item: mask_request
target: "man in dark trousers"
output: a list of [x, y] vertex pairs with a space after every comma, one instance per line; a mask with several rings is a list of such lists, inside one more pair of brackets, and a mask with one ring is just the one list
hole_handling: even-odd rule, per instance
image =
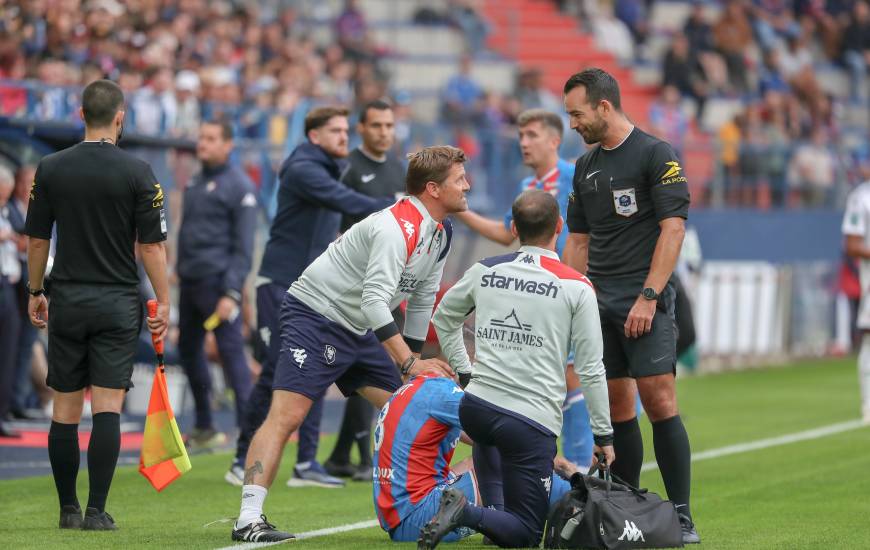
[[600, 311], [616, 458], [612, 472], [637, 487], [643, 460], [643, 443], [634, 405], [638, 393], [651, 422], [656, 458], [668, 496], [677, 508], [685, 544], [700, 542], [690, 514], [690, 441], [678, 411], [675, 385], [676, 361], [675, 289], [671, 278], [681, 249], [690, 202], [687, 182], [675, 152], [667, 143], [636, 128], [622, 111], [618, 83], [609, 73], [593, 67], [571, 76], [564, 86], [564, 100], [571, 126], [589, 144], [597, 144], [577, 161], [567, 220], [570, 232], [564, 251], [565, 263], [588, 275], [595, 287]]
[[252, 182], [240, 168], [228, 164], [233, 147], [232, 128], [228, 122], [204, 122], [200, 128], [197, 144], [197, 156], [202, 164], [201, 172], [195, 176], [185, 190], [181, 223], [178, 239], [177, 272], [180, 278], [179, 319], [179, 354], [191, 387], [195, 404], [195, 426], [188, 439], [190, 449], [209, 449], [226, 442], [226, 435], [215, 430], [211, 412], [211, 379], [203, 348], [206, 331], [204, 323], [214, 314], [220, 322], [213, 328], [218, 350], [227, 381], [234, 392], [237, 417], [239, 425], [252, 386], [251, 375], [245, 354], [240, 311], [244, 282], [251, 268], [256, 219], [257, 203]]
[[[405, 170], [403, 164], [396, 158], [388, 154], [395, 142], [395, 119], [391, 105], [379, 99], [365, 105], [361, 111], [356, 129], [362, 140], [361, 145], [353, 150], [348, 157], [350, 164], [341, 181], [350, 188], [373, 197], [393, 198], [405, 192]], [[372, 459], [370, 434], [374, 413], [372, 405], [357, 393], [347, 399], [343, 420], [334, 449], [324, 466], [330, 476], [351, 477], [356, 481], [367, 481], [371, 479]], [[346, 232], [351, 226], [361, 220], [363, 216], [343, 215], [341, 229], [342, 233]], [[350, 464], [350, 452], [355, 441], [361, 457], [359, 467]], [[397, 323], [401, 323], [401, 309], [394, 311]]]
[[[353, 190], [339, 182], [344, 166], [341, 160], [348, 156], [348, 112], [345, 108], [328, 106], [313, 109], [305, 118], [306, 141], [300, 144], [284, 162], [279, 172], [278, 206], [262, 261], [257, 282], [257, 322], [262, 361], [262, 372], [250, 395], [247, 410], [240, 429], [235, 460], [225, 476], [225, 481], [241, 487], [244, 477], [244, 463], [251, 439], [266, 417], [271, 403], [273, 378], [280, 350], [279, 325], [280, 308], [289, 287], [312, 261], [316, 259], [338, 235], [342, 214], [365, 216], [392, 204], [393, 199], [373, 198]], [[287, 485], [298, 486], [342, 487], [345, 482], [328, 474], [315, 458], [319, 436], [319, 424], [322, 413], [322, 395], [315, 402], [305, 422], [300, 426], [297, 462]]]
[[[147, 164], [117, 147], [125, 117], [123, 92], [114, 82], [99, 79], [83, 91], [81, 115], [85, 123], [85, 141], [41, 160], [32, 186], [25, 231], [28, 236], [29, 300], [28, 310], [31, 322], [38, 328], [48, 327], [48, 385], [55, 390], [48, 451], [60, 504], [60, 528], [81, 528], [89, 530], [113, 530], [117, 527], [105, 507], [120, 448], [120, 415], [126, 391], [130, 388], [134, 357], [144, 312], [139, 296], [134, 246], [138, 240], [141, 259], [159, 304], [156, 316], [147, 320], [149, 330], [161, 341], [167, 331], [170, 306], [165, 249], [166, 225], [163, 190]], [[87, 386], [91, 386], [92, 430], [87, 452], [90, 496], [83, 519], [76, 493], [76, 479], [79, 468], [78, 428]], [[58, 242], [53, 266], [50, 311], [43, 284], [52, 230], [56, 224]]]
[[14, 175], [5, 165], [0, 165], [0, 437], [21, 437], [18, 433], [4, 426], [3, 421], [11, 409], [16, 371], [17, 355], [20, 326], [16, 288], [21, 276], [21, 268], [18, 257], [17, 243], [18, 235], [13, 226], [13, 222], [10, 218], [11, 210], [11, 198], [14, 187]]

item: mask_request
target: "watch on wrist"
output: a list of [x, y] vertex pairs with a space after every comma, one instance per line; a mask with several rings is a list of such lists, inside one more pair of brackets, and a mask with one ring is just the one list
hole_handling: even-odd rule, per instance
[[641, 295], [644, 299], [652, 301], [658, 299], [659, 295], [653, 287], [647, 287], [642, 290]]
[[29, 295], [33, 297], [37, 297], [42, 295], [45, 293], [45, 289], [43, 288], [36, 289], [32, 289], [28, 281], [26, 284], [26, 289]]

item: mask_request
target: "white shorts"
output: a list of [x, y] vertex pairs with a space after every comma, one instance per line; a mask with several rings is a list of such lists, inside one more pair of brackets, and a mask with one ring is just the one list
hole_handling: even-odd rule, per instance
[[856, 323], [857, 328], [870, 331], [870, 295], [866, 294], [862, 296], [858, 309]]

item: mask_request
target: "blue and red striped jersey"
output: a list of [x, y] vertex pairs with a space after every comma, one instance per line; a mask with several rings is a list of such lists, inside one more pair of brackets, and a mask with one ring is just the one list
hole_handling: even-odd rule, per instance
[[459, 403], [465, 393], [450, 379], [424, 375], [416, 377], [396, 391], [380, 412], [375, 432], [375, 447], [373, 477], [373, 493], [376, 512], [381, 525], [385, 530], [394, 529], [433, 488], [448, 481], [449, 465], [460, 436], [461, 428], [458, 416]]

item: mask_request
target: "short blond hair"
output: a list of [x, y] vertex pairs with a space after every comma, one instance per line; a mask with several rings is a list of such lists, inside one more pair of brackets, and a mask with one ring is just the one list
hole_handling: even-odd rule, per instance
[[445, 146], [433, 146], [427, 147], [416, 153], [412, 153], [407, 156], [409, 163], [406, 179], [406, 192], [410, 195], [419, 195], [425, 190], [426, 184], [430, 181], [440, 184], [446, 180], [449, 170], [456, 164], [466, 163], [467, 158], [463, 150], [446, 144]]

